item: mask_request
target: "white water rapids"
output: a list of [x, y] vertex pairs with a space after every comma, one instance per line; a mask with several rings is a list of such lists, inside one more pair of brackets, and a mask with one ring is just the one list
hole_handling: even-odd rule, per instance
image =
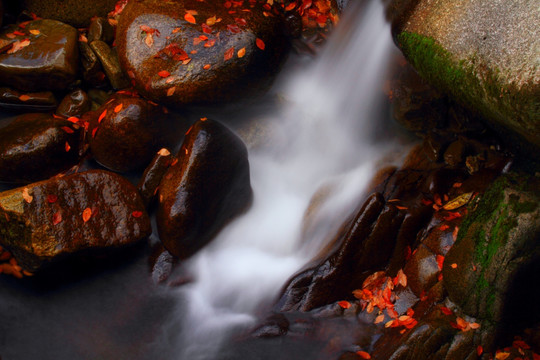
[[[185, 264], [194, 278], [193, 282], [174, 290], [178, 301], [177, 312], [164, 327], [163, 332], [178, 359], [212, 359], [212, 355], [232, 330], [254, 325], [257, 319], [254, 313], [264, 305], [272, 302], [287, 279], [320, 250], [324, 243], [355, 205], [372, 173], [373, 166], [388, 145], [374, 141], [375, 126], [380, 120], [384, 98], [382, 87], [393, 47], [389, 27], [384, 18], [381, 0], [373, 0], [365, 6], [363, 1], [352, 0], [344, 11], [344, 16], [317, 59], [306, 69], [287, 78], [278, 80], [277, 91], [285, 100], [282, 107], [264, 121], [270, 121], [279, 139], [268, 139], [266, 147], [250, 149], [251, 180], [254, 193], [254, 202], [251, 209], [224, 229], [213, 242]], [[303, 219], [312, 197], [323, 185], [330, 186], [332, 196], [312, 215], [317, 231], [303, 237]]]

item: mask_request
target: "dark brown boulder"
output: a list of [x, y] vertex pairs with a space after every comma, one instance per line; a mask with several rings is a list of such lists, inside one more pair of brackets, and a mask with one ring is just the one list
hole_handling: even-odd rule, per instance
[[214, 120], [200, 121], [195, 123], [189, 130], [178, 154], [179, 162], [169, 168], [160, 184], [159, 191], [159, 205], [157, 215], [157, 222], [160, 238], [167, 250], [177, 257], [184, 258], [188, 257], [204, 246], [233, 218], [246, 210], [251, 203], [252, 197], [247, 151], [243, 142], [225, 126]]
[[138, 192], [130, 182], [116, 174], [100, 170], [87, 171], [60, 178], [56, 178], [0, 193], [0, 245], [11, 252], [21, 267], [31, 272], [38, 271], [48, 265], [73, 256], [94, 253], [99, 254], [133, 244], [151, 234], [150, 221]]
[[163, 147], [172, 147], [179, 142], [182, 136], [182, 132], [187, 126], [182, 126], [185, 122], [170, 116], [162, 106], [138, 97], [126, 94], [115, 95], [101, 107], [91, 119], [89, 128], [90, 136], [90, 149], [96, 161], [113, 171], [124, 172], [141, 169], [148, 165], [157, 151]]
[[72, 117], [79, 117], [90, 110], [91, 106], [91, 101], [89, 97], [86, 92], [80, 89], [76, 89], [65, 96], [56, 110], [56, 114], [67, 118]]
[[56, 118], [49, 114], [32, 113], [19, 116], [9, 124], [0, 130], [0, 181], [26, 183], [46, 179], [71, 167], [79, 162], [81, 138], [80, 129], [74, 124], [66, 120]]
[[89, 25], [91, 18], [98, 16], [105, 16], [114, 9], [115, 5], [118, 0], [95, 0], [91, 1], [71, 0], [22, 0], [23, 8], [41, 17], [58, 20], [69, 24], [76, 27], [85, 27]]
[[146, 97], [161, 103], [176, 105], [196, 103], [201, 104], [232, 101], [259, 94], [268, 87], [287, 54], [289, 43], [282, 19], [266, 1], [211, 1], [203, 2], [195, 0], [172, 2], [147, 0], [130, 2], [120, 15], [116, 42], [121, 66], [132, 79], [138, 91]]
[[7, 40], [14, 40], [11, 48], [0, 55], [0, 83], [24, 91], [55, 90], [64, 90], [75, 80], [78, 70], [78, 33], [76, 29], [66, 24], [53, 20], [43, 19], [27, 23], [23, 29], [12, 26], [5, 29], [0, 35], [0, 39]]

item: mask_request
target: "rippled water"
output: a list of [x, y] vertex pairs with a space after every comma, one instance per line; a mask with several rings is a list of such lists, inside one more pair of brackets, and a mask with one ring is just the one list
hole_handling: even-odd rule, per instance
[[[3, 360], [16, 359], [191, 359], [244, 358], [249, 360], [261, 358], [298, 359], [308, 353], [309, 345], [299, 341], [290, 343], [284, 356], [277, 340], [254, 344], [258, 351], [248, 347], [236, 350], [232, 340], [257, 323], [272, 304], [286, 280], [318, 252], [358, 201], [376, 163], [390, 146], [380, 135], [380, 129], [390, 116], [383, 90], [388, 64], [394, 50], [380, 1], [352, 1], [345, 10], [343, 19], [315, 62], [292, 57], [264, 104], [254, 104], [252, 112], [244, 111], [236, 122], [234, 111], [214, 116], [228, 123], [242, 135], [260, 125], [264, 128], [264, 137], [248, 140], [252, 182], [255, 198], [250, 211], [230, 224], [210, 245], [180, 267], [173, 278], [187, 274], [193, 281], [179, 288], [154, 284], [149, 274], [148, 249], [136, 248], [119, 264], [101, 266], [102, 270], [96, 273], [74, 275], [53, 284], [24, 283], [0, 276], [0, 356]], [[311, 199], [323, 188], [331, 195], [305, 218]]]

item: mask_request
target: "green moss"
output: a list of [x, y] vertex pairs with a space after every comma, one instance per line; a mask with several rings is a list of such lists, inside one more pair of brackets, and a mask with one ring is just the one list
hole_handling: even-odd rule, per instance
[[[432, 38], [409, 32], [402, 32], [397, 37], [399, 45], [405, 55], [418, 72], [431, 83], [460, 100], [469, 107], [479, 112], [486, 118], [497, 122], [508, 128], [512, 129], [521, 136], [538, 145], [540, 129], [539, 121], [540, 107], [539, 86], [533, 82], [519, 88], [514, 84], [508, 84], [501, 82], [499, 69], [487, 69], [479, 64], [477, 59], [474, 55], [467, 59], [459, 61], [453, 58], [451, 54]], [[481, 69], [480, 75], [476, 69]]]

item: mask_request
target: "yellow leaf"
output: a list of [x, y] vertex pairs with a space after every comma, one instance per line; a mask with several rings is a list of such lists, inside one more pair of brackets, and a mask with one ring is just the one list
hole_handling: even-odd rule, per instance
[[460, 195], [453, 199], [447, 202], [443, 207], [444, 210], [453, 210], [463, 206], [467, 204], [472, 198], [474, 194], [473, 192], [468, 192], [470, 193], [465, 193]]

